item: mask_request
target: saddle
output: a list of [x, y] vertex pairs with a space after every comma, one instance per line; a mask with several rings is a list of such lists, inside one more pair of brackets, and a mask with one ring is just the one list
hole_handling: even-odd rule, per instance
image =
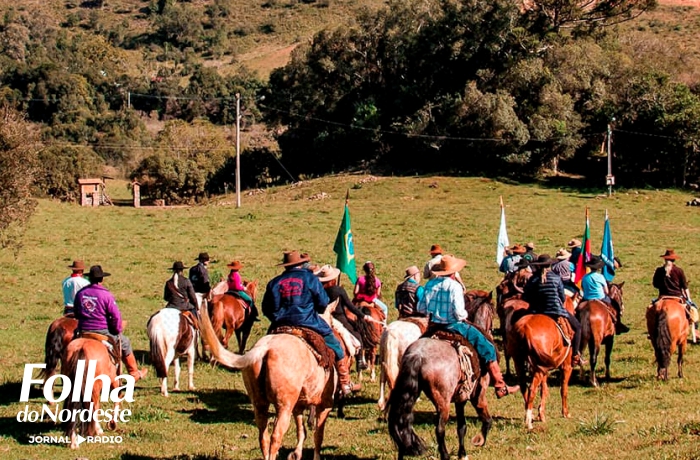
[[[192, 311], [182, 311], [180, 316], [184, 317], [186, 323], [190, 325], [197, 331], [199, 331], [199, 322], [197, 318]], [[183, 321], [180, 322], [182, 328]]]
[[104, 344], [108, 351], [112, 364], [116, 366], [121, 362], [121, 347], [119, 342], [112, 337], [102, 334], [95, 332], [87, 332], [81, 331], [77, 337], [87, 339], [96, 340]]
[[331, 348], [327, 346], [323, 337], [315, 331], [305, 327], [299, 326], [278, 326], [270, 331], [270, 334], [288, 334], [297, 337], [306, 343], [319, 364], [324, 370], [328, 371], [333, 367], [335, 360], [335, 354]]
[[574, 331], [569, 322], [566, 318], [562, 317], [558, 317], [555, 323], [557, 328], [562, 336], [562, 338], [566, 347], [571, 346], [573, 337], [574, 335]]
[[[443, 325], [431, 323], [426, 331], [422, 336], [424, 338], [446, 341], [454, 348], [457, 353], [460, 367], [460, 375], [454, 399], [464, 400], [468, 398], [472, 393], [479, 377], [482, 372], [475, 372], [473, 365], [472, 360], [476, 352], [470, 342], [460, 334], [445, 330]], [[481, 363], [481, 358], [476, 357]]]

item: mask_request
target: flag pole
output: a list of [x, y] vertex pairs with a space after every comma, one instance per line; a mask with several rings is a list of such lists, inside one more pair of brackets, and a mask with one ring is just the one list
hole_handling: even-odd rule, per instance
[[348, 188], [346, 192], [345, 205], [347, 206], [349, 203], [349, 190]]
[[499, 196], [500, 204], [500, 208], [502, 209], [504, 208], [504, 204], [502, 196]]

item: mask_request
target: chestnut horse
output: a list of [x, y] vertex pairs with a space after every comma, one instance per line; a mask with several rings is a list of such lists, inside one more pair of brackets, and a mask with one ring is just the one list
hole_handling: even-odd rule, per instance
[[[508, 353], [513, 359], [521, 390], [524, 398], [526, 413], [525, 422], [528, 429], [532, 429], [533, 414], [532, 413], [537, 390], [540, 388], [540, 404], [538, 410], [538, 420], [545, 422], [545, 407], [548, 394], [547, 377], [550, 370], [562, 368], [561, 394], [562, 404], [562, 416], [569, 418], [568, 401], [568, 384], [572, 371], [572, 355], [571, 344], [566, 344], [554, 319], [542, 314], [527, 314], [516, 321], [509, 332], [507, 341]], [[565, 305], [568, 311], [573, 311], [573, 304], [568, 297]]]
[[646, 310], [646, 318], [648, 333], [654, 349], [657, 365], [657, 379], [667, 380], [671, 357], [678, 348], [678, 377], [683, 379], [683, 358], [686, 351], [689, 326], [683, 299], [673, 297], [662, 297]]
[[510, 364], [512, 356], [510, 352], [508, 344], [509, 340], [509, 333], [513, 326], [512, 319], [516, 311], [523, 310], [529, 308], [529, 304], [520, 298], [520, 294], [506, 299], [499, 310], [497, 307], [500, 319], [500, 328], [502, 336], [503, 348], [506, 370], [505, 376], [509, 378], [512, 374]]
[[[306, 434], [303, 423], [304, 410], [311, 409], [314, 415], [314, 460], [320, 460], [320, 452], [323, 441], [326, 420], [333, 406], [337, 379], [336, 373], [332, 370], [326, 370], [318, 364], [317, 360], [307, 344], [299, 338], [289, 334], [276, 334], [263, 336], [245, 355], [237, 355], [225, 349], [218, 340], [207, 315], [203, 315], [201, 329], [203, 340], [208, 345], [215, 360], [228, 368], [241, 370], [246, 390], [253, 406], [256, 424], [259, 431], [259, 441], [264, 460], [275, 460], [293, 415], [296, 423], [297, 433], [297, 443], [295, 449], [288, 458], [292, 460], [301, 460], [303, 444]], [[272, 437], [268, 431], [269, 409], [271, 403], [275, 408], [276, 416], [273, 426]]]
[[[238, 353], [243, 354], [255, 319], [250, 316], [249, 308], [243, 299], [229, 294], [222, 294], [224, 295], [214, 297], [211, 302], [212, 308], [211, 312], [213, 328], [224, 347], [228, 348], [229, 341], [235, 330], [238, 347]], [[243, 282], [249, 296], [255, 301], [258, 281], [257, 280], [250, 282]], [[223, 329], [224, 327], [226, 331], [224, 336]]]
[[[100, 407], [104, 383], [101, 378], [96, 378], [92, 390], [90, 401], [83, 401], [83, 393], [85, 392], [88, 363], [92, 360], [96, 361], [96, 376], [106, 375], [110, 381], [110, 387], [104, 390], [108, 393], [115, 388], [119, 388], [117, 376], [117, 370], [111, 359], [108, 349], [101, 341], [89, 338], [78, 338], [70, 342], [66, 349], [62, 370], [72, 383], [76, 386], [76, 371], [79, 360], [85, 360], [85, 369], [82, 376], [82, 388], [79, 401], [73, 401], [72, 397], [67, 398], [64, 403], [64, 410], [68, 409], [71, 413], [75, 411], [89, 410], [92, 402], [93, 415]], [[91, 422], [82, 422], [79, 417], [70, 417], [63, 425], [65, 435], [71, 439], [71, 449], [79, 448], [78, 434], [85, 437], [102, 435], [103, 431], [95, 416]], [[108, 428], [113, 431], [116, 427], [116, 419], [108, 421]], [[118, 411], [120, 403], [116, 401], [114, 410]], [[120, 377], [134, 380], [132, 376]]]
[[[590, 371], [589, 380], [592, 386], [597, 387], [596, 370], [597, 361], [601, 346], [605, 344], [605, 379], [610, 380], [611, 354], [615, 336], [615, 327], [613, 318], [610, 311], [610, 307], [600, 300], [584, 301], [577, 310], [581, 324], [581, 344], [588, 344]], [[624, 282], [617, 284], [611, 283], [609, 287], [610, 298], [620, 306], [620, 312], [624, 312], [623, 290]], [[583, 365], [580, 372], [583, 373]]]
[[483, 446], [493, 421], [488, 411], [486, 396], [489, 379], [488, 375], [481, 376], [479, 361], [476, 351], [473, 347], [467, 346], [473, 373], [472, 388], [459, 392], [461, 367], [457, 352], [450, 342], [428, 338], [421, 338], [408, 347], [401, 362], [401, 370], [389, 400], [388, 426], [390, 435], [398, 448], [398, 459], [403, 460], [404, 456], [423, 456], [426, 450], [424, 443], [413, 429], [413, 408], [422, 390], [431, 401], [437, 412], [435, 431], [441, 460], [449, 460], [449, 454], [445, 442], [445, 426], [449, 419], [451, 402], [455, 402], [459, 446], [458, 459], [467, 459], [464, 441], [466, 430], [466, 423], [464, 410], [467, 400], [473, 405], [482, 424], [480, 433], [472, 438], [472, 445]]
[[77, 329], [78, 321], [72, 316], [62, 316], [52, 322], [47, 331], [45, 343], [45, 362], [46, 366], [40, 373], [40, 378], [47, 379], [56, 373], [56, 370], [68, 345], [73, 339], [75, 330]]
[[[416, 323], [399, 319], [390, 323], [382, 334], [380, 342], [380, 393], [378, 403], [378, 408], [384, 412], [387, 408], [386, 403], [397, 379], [403, 355], [408, 346], [420, 338], [422, 331]], [[491, 340], [492, 338], [491, 330], [493, 325], [494, 306], [491, 292], [480, 290], [470, 290], [465, 295], [465, 305], [469, 319], [473, 318], [473, 324], [480, 327]], [[424, 329], [427, 328], [428, 321], [426, 317]]]

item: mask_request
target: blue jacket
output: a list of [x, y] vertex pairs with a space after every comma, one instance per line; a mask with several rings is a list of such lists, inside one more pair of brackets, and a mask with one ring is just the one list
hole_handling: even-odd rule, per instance
[[263, 314], [271, 321], [271, 329], [280, 326], [305, 326], [324, 336], [333, 333], [329, 325], [317, 314], [323, 312], [329, 303], [329, 299], [321, 283], [315, 275], [307, 269], [298, 267], [292, 267], [273, 279], [268, 283], [262, 303]]
[[564, 307], [565, 296], [564, 289], [561, 277], [557, 274], [551, 271], [547, 273], [547, 281], [543, 283], [541, 279], [541, 274], [537, 273], [529, 279], [524, 289], [523, 300], [527, 301], [530, 305], [530, 310], [535, 313], [545, 314], [552, 316], [569, 316]]

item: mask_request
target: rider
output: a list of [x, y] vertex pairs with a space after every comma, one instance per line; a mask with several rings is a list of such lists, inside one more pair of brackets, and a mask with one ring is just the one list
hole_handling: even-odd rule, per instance
[[137, 380], [144, 378], [148, 372], [146, 368], [139, 370], [133, 352], [130, 341], [126, 336], [122, 334], [123, 328], [121, 313], [112, 294], [102, 285], [104, 277], [110, 276], [110, 273], [104, 272], [100, 264], [90, 267], [88, 277], [91, 283], [77, 293], [74, 306], [75, 316], [78, 321], [77, 333], [92, 332], [105, 335], [121, 343], [122, 360], [126, 365], [128, 373]]
[[[431, 258], [425, 265], [423, 269], [423, 278], [428, 281], [436, 277], [435, 276], [432, 270], [433, 266], [439, 263], [443, 256], [443, 249], [440, 244], [435, 244], [431, 246], [429, 253], [431, 254]], [[466, 292], [466, 288], [459, 273], [456, 273], [456, 280], [462, 287], [464, 292]]]
[[165, 283], [164, 290], [164, 299], [167, 303], [166, 307], [178, 309], [182, 312], [190, 311], [195, 318], [199, 320], [197, 305], [198, 301], [192, 284], [188, 278], [184, 277], [183, 272], [185, 268], [182, 261], [175, 261], [171, 269], [173, 273], [172, 277]]
[[577, 318], [564, 307], [565, 298], [564, 287], [561, 277], [551, 267], [557, 261], [546, 254], [542, 254], [530, 265], [535, 268], [533, 276], [528, 281], [524, 289], [523, 300], [529, 303], [529, 313], [542, 314], [552, 317], [556, 321], [558, 317], [566, 317], [574, 331], [572, 345], [573, 355], [572, 366], [578, 366], [585, 362], [581, 359], [581, 325]]
[[348, 361], [344, 359], [344, 353], [340, 343], [334, 334], [330, 326], [319, 316], [319, 312], [323, 312], [329, 303], [328, 297], [317, 277], [310, 270], [300, 267], [310, 258], [301, 256], [298, 251], [284, 252], [283, 261], [277, 265], [285, 267], [284, 272], [271, 280], [267, 285], [262, 304], [262, 312], [271, 322], [269, 332], [279, 326], [298, 326], [308, 328], [320, 334], [324, 339], [327, 346], [332, 349], [336, 357], [336, 367], [338, 374], [341, 392], [344, 396], [360, 389], [359, 385], [354, 385], [350, 380]]
[[236, 260], [226, 265], [231, 270], [227, 278], [228, 288], [228, 292], [244, 300], [250, 307], [250, 314], [254, 321], [260, 321], [258, 310], [254, 302], [254, 301], [246, 291], [241, 278], [239, 271], [243, 266], [243, 265], [240, 261]]
[[399, 312], [399, 319], [415, 316], [423, 316], [416, 312], [417, 303], [421, 300], [424, 294], [424, 287], [420, 285], [421, 277], [421, 273], [417, 266], [410, 266], [405, 271], [404, 281], [397, 286], [395, 293], [395, 306]]
[[388, 313], [388, 308], [386, 304], [380, 300], [382, 283], [375, 273], [376, 273], [375, 265], [371, 261], [367, 261], [363, 266], [363, 270], [365, 274], [357, 279], [354, 290], [354, 301], [359, 302], [373, 303], [383, 311], [385, 319], [386, 320]]
[[428, 315], [431, 323], [442, 325], [447, 330], [461, 335], [473, 345], [481, 359], [486, 363], [489, 374], [493, 380], [497, 399], [519, 391], [519, 386], [507, 386], [504, 381], [498, 364], [495, 346], [477, 328], [465, 322], [467, 315], [464, 298], [463, 288], [456, 280], [456, 274], [466, 265], [466, 261], [450, 255], [444, 255], [439, 263], [433, 266], [433, 272], [436, 277], [430, 280], [425, 287], [425, 296], [417, 303], [417, 312]]
[[575, 268], [570, 261], [571, 253], [564, 248], [560, 248], [555, 255], [557, 262], [552, 265], [551, 271], [559, 275], [562, 280], [563, 286], [564, 284], [565, 294], [569, 297], [574, 297], [580, 290], [573, 281], [575, 272]]
[[189, 279], [192, 283], [197, 300], [197, 307], [201, 308], [202, 301], [210, 297], [211, 288], [207, 266], [209, 265], [210, 258], [207, 252], [201, 252], [195, 260], [199, 263], [189, 270]]
[[526, 251], [524, 255], [523, 253], [523, 259], [527, 260], [529, 262], [533, 262], [537, 259], [538, 255], [534, 252], [535, 246], [533, 242], [529, 242], [525, 245]]
[[509, 255], [504, 257], [499, 267], [499, 271], [505, 274], [506, 276], [511, 275], [518, 270], [518, 264], [526, 253], [526, 248], [519, 244], [514, 244], [509, 250]]
[[676, 297], [683, 299], [686, 304], [686, 308], [691, 321], [694, 325], [693, 330], [694, 338], [697, 338], [698, 318], [697, 307], [691, 299], [688, 287], [688, 283], [683, 270], [674, 263], [680, 258], [673, 249], [667, 249], [665, 253], [659, 257], [664, 258], [664, 265], [656, 269], [653, 278], [653, 286], [658, 289], [659, 293], [657, 299], [652, 300], [651, 308], [658, 299], [665, 296]]
[[74, 300], [78, 291], [87, 286], [91, 283], [83, 276], [85, 266], [83, 260], [75, 260], [69, 267], [73, 273], [62, 281], [62, 287], [64, 303], [64, 316], [72, 316], [74, 313]]
[[609, 290], [607, 281], [603, 275], [599, 271], [606, 264], [603, 260], [597, 256], [592, 255], [586, 266], [592, 270], [582, 278], [581, 285], [583, 293], [583, 301], [596, 300], [601, 300], [614, 308], [617, 312], [617, 319], [615, 323], [615, 330], [617, 335], [628, 332], [630, 328], [623, 324], [621, 320], [622, 311], [620, 306], [609, 297]]

